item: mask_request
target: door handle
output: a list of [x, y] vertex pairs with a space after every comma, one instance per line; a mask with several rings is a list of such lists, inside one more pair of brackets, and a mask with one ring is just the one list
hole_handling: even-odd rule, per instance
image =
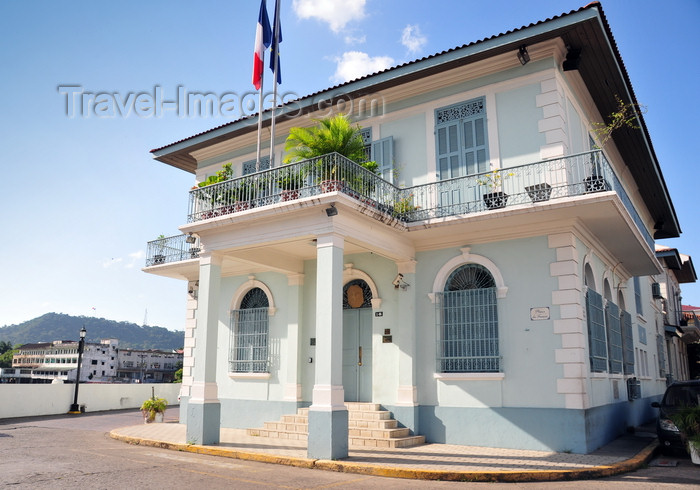
[[362, 366], [362, 346], [359, 346], [358, 351], [359, 358], [358, 365], [358, 366]]

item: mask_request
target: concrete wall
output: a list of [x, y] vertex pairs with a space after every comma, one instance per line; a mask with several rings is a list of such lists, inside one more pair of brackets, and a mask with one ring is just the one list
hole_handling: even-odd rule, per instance
[[[0, 398], [4, 401], [0, 405], [0, 419], [15, 417], [50, 415], [67, 413], [74, 398], [74, 384], [0, 384]], [[78, 403], [85, 406], [87, 412], [135, 408], [139, 408], [144, 400], [151, 397], [151, 388], [155, 389], [155, 396], [165, 398], [170, 405], [178, 405], [179, 383], [169, 383], [167, 384], [83, 384], [79, 385]]]

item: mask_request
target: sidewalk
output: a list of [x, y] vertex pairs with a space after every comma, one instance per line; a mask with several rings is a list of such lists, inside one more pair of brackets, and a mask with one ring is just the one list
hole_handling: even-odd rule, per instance
[[110, 437], [130, 443], [239, 459], [368, 475], [431, 480], [511, 482], [574, 480], [604, 477], [635, 470], [650, 460], [657, 445], [654, 433], [647, 427], [632, 434], [627, 434], [588, 455], [539, 451], [488, 448], [442, 444], [427, 444], [410, 448], [394, 449], [380, 449], [350, 448], [349, 458], [337, 461], [307, 459], [306, 442], [249, 436], [244, 429], [221, 429], [219, 446], [190, 445], [186, 443], [186, 425], [174, 422], [131, 426], [113, 430]]

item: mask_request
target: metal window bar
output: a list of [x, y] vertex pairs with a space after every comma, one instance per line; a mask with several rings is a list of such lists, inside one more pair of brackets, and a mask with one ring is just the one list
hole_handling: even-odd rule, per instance
[[619, 307], [614, 303], [608, 300], [605, 310], [605, 317], [607, 340], [609, 368], [609, 372], [619, 374], [623, 372], [623, 360], [622, 333], [620, 321], [621, 320]]
[[146, 267], [151, 266], [182, 261], [199, 257], [200, 247], [199, 242], [199, 238], [193, 235], [194, 243], [187, 243], [187, 235], [181, 234], [179, 235], [153, 240], [147, 243], [147, 248]]
[[268, 314], [268, 308], [253, 308], [251, 309], [233, 310], [231, 314], [231, 325], [229, 359], [229, 372], [240, 373], [269, 373], [268, 338], [269, 333]]
[[495, 288], [440, 292], [436, 294], [437, 346], [437, 371], [444, 373], [475, 372], [500, 372], [501, 367], [499, 347], [497, 305]]
[[634, 374], [635, 361], [634, 356], [634, 346], [633, 333], [632, 318], [631, 314], [622, 309], [621, 314], [622, 333], [623, 351], [623, 373], [627, 375], [630, 374]]
[[594, 291], [589, 289], [586, 294], [586, 301], [590, 357], [590, 366], [592, 372], [606, 372], [608, 367], [607, 348], [605, 325], [605, 315], [603, 307], [603, 300], [601, 295]]

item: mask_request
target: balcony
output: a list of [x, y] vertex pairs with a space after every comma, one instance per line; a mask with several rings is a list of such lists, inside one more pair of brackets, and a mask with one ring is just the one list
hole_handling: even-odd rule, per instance
[[[484, 227], [484, 218], [491, 216], [496, 219], [487, 221], [492, 228], [517, 226], [528, 220], [551, 224], [556, 220], [574, 218], [602, 240], [611, 252], [620, 257], [637, 257], [640, 250], [653, 257], [653, 239], [602, 151], [597, 150], [549, 160], [404, 188], [397, 187], [353, 162], [336, 153], [258, 172], [212, 185], [192, 188], [189, 198], [188, 224], [197, 224], [227, 216], [233, 218], [238, 214], [250, 224], [258, 210], [264, 214], [283, 206], [289, 211], [295, 202], [308, 206], [319, 202], [316, 196], [332, 193], [339, 195], [338, 202], [352, 203], [358, 209], [368, 208], [373, 212], [364, 214], [404, 230], [414, 230], [414, 240], [430, 240], [436, 236], [433, 227], [449, 223], [478, 221], [479, 225], [469, 224], [473, 233]], [[147, 267], [195, 258], [200, 244], [184, 244], [185, 234], [149, 242]], [[628, 270], [640, 273], [654, 268], [654, 259], [644, 258], [630, 264]]]
[[164, 264], [199, 258], [199, 254], [200, 250], [198, 237], [180, 234], [175, 236], [167, 237], [162, 237], [147, 243], [147, 254], [146, 265], [147, 267]]

